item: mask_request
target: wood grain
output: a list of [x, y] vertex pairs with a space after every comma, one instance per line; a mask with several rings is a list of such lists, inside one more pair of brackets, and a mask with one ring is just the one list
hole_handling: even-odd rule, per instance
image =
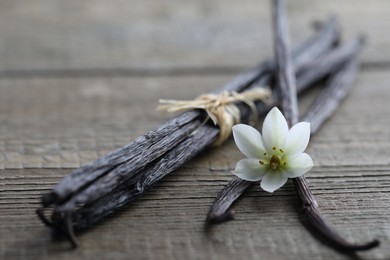
[[[291, 182], [274, 195], [265, 194], [256, 187], [251, 187], [235, 207], [237, 220], [206, 231], [204, 221], [209, 207], [216, 195], [233, 176], [229, 173], [242, 156], [232, 141], [203, 153], [154, 187], [139, 201], [110, 220], [80, 236], [82, 250], [70, 251], [68, 241], [53, 242], [50, 233], [33, 214], [40, 197], [72, 169], [122, 145], [153, 128], [171, 116], [154, 111], [158, 98], [190, 99], [228, 81], [244, 67], [252, 66], [272, 53], [270, 2], [249, 0], [239, 1], [206, 0], [198, 1], [109, 1], [95, 0], [85, 1], [19, 0], [2, 0], [0, 7], [0, 259], [94, 259], [98, 258], [145, 259], [351, 259], [320, 244], [302, 227], [296, 211], [298, 207]], [[338, 14], [347, 39], [361, 31], [368, 35], [368, 45], [363, 54], [363, 69], [352, 92], [337, 112], [313, 138], [308, 150], [317, 166], [306, 177], [325, 217], [350, 241], [362, 241], [368, 238], [379, 238], [384, 245], [370, 252], [358, 254], [363, 259], [390, 259], [390, 224], [390, 167], [389, 66], [390, 62], [388, 29], [390, 4], [389, 0], [367, 1], [319, 1], [298, 0], [289, 2], [289, 14], [293, 43], [305, 39], [309, 33], [309, 23], [314, 19], [323, 19], [331, 13]], [[300, 110], [303, 114], [316, 93], [313, 89], [300, 100]]]
[[[138, 259], [149, 259], [158, 256], [178, 259], [191, 257], [198, 258], [233, 259], [244, 253], [248, 258], [265, 257], [272, 259], [286, 258], [290, 254], [303, 259], [346, 259], [320, 244], [310, 236], [301, 225], [295, 211], [298, 207], [291, 183], [274, 195], [265, 194], [255, 187], [250, 189], [236, 207], [236, 221], [215, 228], [205, 233], [203, 224], [210, 203], [231, 177], [230, 171], [242, 156], [231, 141], [224, 146], [209, 150], [150, 190], [144, 198], [111, 220], [80, 237], [82, 250], [74, 252], [65, 250], [68, 246], [67, 242], [52, 243], [49, 232], [35, 217], [33, 211], [38, 205], [38, 198], [68, 173], [68, 169], [47, 169], [1, 170], [0, 192], [1, 256], [21, 258], [32, 256], [43, 258], [92, 257], [97, 254], [107, 257], [125, 257], [130, 252]], [[309, 151], [317, 165], [308, 175], [308, 180], [326, 218], [331, 222], [352, 241], [360, 241], [368, 236], [379, 238], [386, 245], [389, 241], [390, 227], [387, 223], [390, 181], [388, 148], [390, 144], [386, 101], [389, 97], [386, 81], [388, 72], [363, 72], [350, 96], [335, 115], [313, 139]], [[192, 77], [176, 78], [177, 82], [194, 80], [198, 82], [204, 82], [203, 86], [225, 78], [211, 77]], [[390, 254], [386, 246], [367, 254], [368, 259], [386, 259]], [[362, 109], [360, 104], [370, 100], [375, 110]], [[58, 134], [69, 134], [75, 127], [71, 124], [68, 129], [65, 125]], [[114, 132], [106, 130], [105, 134], [110, 141], [118, 130], [113, 128]], [[74, 138], [80, 141], [84, 138], [82, 132], [75, 131]], [[153, 117], [155, 110], [145, 110], [146, 118]], [[71, 103], [62, 108], [58, 106], [51, 109], [67, 109], [76, 103]], [[309, 92], [304, 101], [309, 103], [312, 96]], [[100, 122], [104, 125], [113, 118], [108, 117]], [[98, 115], [95, 109], [91, 116], [95, 119]], [[83, 126], [92, 131], [95, 125]], [[175, 80], [169, 79], [168, 84], [172, 87]], [[129, 79], [114, 79], [119, 83]], [[145, 95], [144, 102], [153, 97]], [[54, 84], [48, 86], [47, 91], [53, 88]], [[42, 80], [38, 82], [49, 82], [52, 80]], [[34, 139], [39, 146], [40, 139]], [[46, 116], [41, 118], [44, 125]], [[141, 94], [139, 102], [143, 99]]]
[[[93, 75], [97, 76], [108, 73], [143, 74], [151, 71], [155, 73], [167, 72], [199, 70], [205, 71], [204, 67], [234, 68], [251, 66], [272, 53], [272, 34], [269, 1], [244, 0], [239, 2], [231, 0], [227, 1], [218, 0], [184, 1], [165, 0], [161, 1], [134, 1], [114, 0], [109, 3], [99, 0], [90, 0], [83, 3], [76, 0], [63, 1], [35, 0], [33, 6], [29, 0], [3, 0], [0, 9], [0, 71], [3, 76], [19, 77], [38, 74], [43, 75]], [[359, 0], [330, 1], [312, 0], [298, 0], [289, 5], [289, 13], [292, 37], [295, 43], [305, 39], [310, 29], [308, 25], [314, 20], [326, 17], [330, 14], [338, 14], [345, 29], [346, 39], [363, 31], [369, 36], [370, 44], [363, 56], [363, 60], [369, 64], [388, 63], [390, 54], [381, 50], [389, 48], [389, 38], [385, 32], [389, 22], [388, 13], [390, 2], [386, 0], [369, 1]]]
[[[312, 238], [302, 226], [295, 212], [298, 208], [291, 182], [273, 196], [260, 191], [256, 186], [251, 189], [235, 208], [238, 213], [235, 221], [204, 232], [204, 217], [213, 198], [231, 177], [230, 173], [223, 171], [211, 172], [206, 168], [183, 168], [175, 174], [166, 178], [131, 208], [118, 215], [113, 219], [81, 236], [81, 246], [84, 250], [66, 251], [69, 246], [67, 241], [52, 243], [46, 228], [34, 217], [33, 210], [37, 205], [39, 194], [34, 185], [39, 182], [41, 188], [49, 189], [60, 176], [46, 177], [51, 174], [51, 170], [31, 170], [25, 178], [13, 178], [18, 175], [18, 170], [6, 170], [3, 175], [9, 188], [3, 195], [14, 203], [2, 204], [1, 222], [10, 224], [1, 227], [2, 256], [22, 258], [32, 257], [64, 259], [68, 257], [101, 257], [133, 255], [137, 259], [148, 259], [158, 257], [166, 257], [174, 259], [192, 258], [209, 259], [235, 259], [243, 254], [250, 259], [268, 257], [272, 259], [283, 259], [290, 255], [304, 259], [325, 259], [329, 257], [342, 260], [347, 258], [334, 252]], [[379, 237], [385, 245], [390, 242], [388, 236], [390, 229], [388, 222], [388, 199], [383, 195], [388, 188], [389, 176], [388, 171], [376, 168], [318, 167], [308, 175], [308, 179], [325, 216], [331, 222], [352, 241], [358, 241], [369, 236]], [[387, 246], [366, 254], [368, 259], [385, 259], [390, 253]]]
[[[120, 146], [139, 135], [148, 131], [170, 116], [154, 110], [158, 97], [170, 97], [164, 89], [168, 88], [180, 99], [189, 99], [203, 92], [208, 92], [213, 86], [222, 84], [232, 78], [228, 76], [212, 76], [206, 77], [188, 76], [186, 77], [153, 77], [146, 79], [119, 78], [103, 79], [37, 79], [33, 81], [27, 80], [0, 80], [0, 87], [0, 149], [1, 153], [0, 164], [4, 168], [63, 168], [76, 167]], [[388, 148], [390, 141], [386, 126], [389, 122], [386, 101], [389, 97], [386, 71], [382, 72], [363, 72], [351, 96], [342, 107], [349, 105], [351, 110], [342, 110], [334, 116], [332, 123], [325, 125], [318, 135], [316, 145], [312, 145], [309, 151], [319, 165], [343, 164], [352, 165], [390, 164]], [[369, 110], [360, 104], [367, 102], [373, 105]], [[182, 85], [191, 86], [192, 93], [183, 89]], [[143, 87], [149, 95], [144, 92], [136, 93], [139, 86]], [[332, 153], [332, 148], [340, 151], [342, 157]], [[214, 167], [220, 168], [218, 160], [211, 163]], [[105, 89], [106, 94], [101, 95], [97, 89]], [[230, 153], [232, 147], [225, 152]], [[146, 107], [141, 104], [151, 104]], [[50, 98], [42, 99], [45, 95]]]

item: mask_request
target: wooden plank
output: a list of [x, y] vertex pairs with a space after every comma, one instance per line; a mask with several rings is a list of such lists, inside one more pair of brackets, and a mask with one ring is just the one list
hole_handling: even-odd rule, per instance
[[[70, 170], [54, 168], [65, 166], [53, 164], [49, 169], [32, 169], [35, 159], [30, 161], [29, 169], [1, 170], [0, 179], [0, 258], [64, 258], [125, 257], [130, 255], [135, 259], [153, 259], [158, 258], [185, 259], [189, 258], [210, 259], [264, 258], [271, 259], [291, 258], [308, 259], [348, 259], [324, 246], [312, 237], [300, 223], [296, 198], [291, 183], [272, 195], [266, 194], [254, 186], [235, 207], [237, 220], [205, 231], [204, 220], [212, 200], [232, 176], [230, 172], [242, 156], [231, 141], [225, 146], [207, 151], [151, 189], [142, 199], [115, 217], [81, 236], [81, 248], [76, 251], [63, 250], [69, 247], [67, 242], [52, 243], [49, 230], [34, 216], [34, 210], [38, 205], [40, 195], [53, 187]], [[214, 76], [206, 77], [188, 77], [161, 77], [141, 79], [114, 78], [108, 79], [68, 79], [4, 80], [0, 82], [2, 108], [0, 115], [12, 115], [1, 118], [1, 141], [16, 151], [24, 151], [29, 157], [47, 153], [55, 158], [56, 153], [78, 156], [83, 146], [78, 144], [86, 140], [85, 146], [96, 152], [98, 143], [105, 140], [107, 147], [120, 145], [133, 136], [144, 132], [163, 119], [150, 105], [158, 96], [167, 97], [189, 98], [225, 81], [225, 77]], [[362, 72], [353, 91], [337, 113], [312, 141], [310, 149], [317, 166], [306, 176], [326, 218], [352, 241], [362, 241], [368, 238], [380, 238], [385, 245], [390, 242], [390, 227], [388, 223], [390, 178], [389, 169], [389, 133], [386, 107], [389, 93], [387, 89], [388, 71]], [[82, 91], [97, 85], [111, 85], [109, 94], [91, 98]], [[387, 259], [390, 255], [389, 247], [382, 247], [376, 250], [361, 254], [369, 259]], [[148, 94], [136, 91], [145, 85], [154, 86], [155, 91]], [[306, 108], [314, 93], [308, 93], [302, 106]], [[373, 109], [367, 110], [360, 105], [366, 102], [372, 103]], [[23, 152], [15, 152], [14, 156], [24, 157]], [[202, 87], [182, 88], [183, 84]], [[45, 94], [54, 100], [38, 98]], [[52, 140], [58, 144], [46, 146]], [[29, 81], [29, 89], [23, 88]], [[125, 140], [114, 139], [118, 135]], [[56, 136], [67, 138], [51, 139]]]
[[[90, 73], [99, 75], [105, 69], [109, 73], [119, 69], [128, 69], [127, 73], [142, 74], [144, 70], [160, 71], [164, 69], [184, 71], [197, 69], [206, 70], [211, 67], [228, 68], [247, 67], [270, 55], [272, 51], [270, 12], [269, 2], [252, 0], [236, 1], [207, 0], [197, 1], [129, 1], [117, 0], [108, 2], [97, 0], [82, 2], [74, 0], [65, 1], [38, 0], [33, 2], [26, 0], [5, 0], [1, 2], [0, 15], [0, 70], [2, 75], [22, 76], [37, 73], [46, 75], [57, 70], [64, 73]], [[370, 63], [388, 63], [390, 59], [388, 52], [384, 51], [389, 48], [389, 38], [387, 34], [389, 1], [385, 0], [371, 1], [357, 0], [338, 1], [298, 0], [288, 4], [292, 35], [296, 42], [308, 36], [310, 22], [316, 19], [323, 19], [333, 13], [339, 15], [347, 37], [363, 32], [368, 35], [370, 44], [364, 54], [364, 61]]]
[[67, 79], [1, 80], [0, 93], [0, 162], [0, 168], [63, 168], [76, 167], [127, 143], [132, 139], [147, 132], [172, 115], [156, 111], [159, 98], [191, 99], [202, 93], [206, 93], [228, 81], [231, 77], [208, 77], [204, 80], [200, 76], [174, 78], [170, 77], [138, 78]]
[[[214, 88], [228, 81], [232, 77], [226, 76], [187, 76], [183, 77], [114, 78], [70, 79], [0, 80], [0, 155], [0, 167], [9, 169], [16, 168], [74, 168], [124, 144], [158, 125], [170, 116], [155, 110], [159, 98], [191, 99], [202, 93], [206, 93]], [[388, 165], [390, 161], [389, 149], [390, 145], [389, 118], [387, 114], [387, 101], [390, 97], [387, 84], [388, 80], [387, 71], [362, 72], [351, 95], [342, 106], [340, 110], [313, 140], [309, 150], [318, 165], [326, 166], [341, 165]], [[210, 167], [224, 170], [232, 168], [241, 155], [231, 142], [225, 146], [217, 149], [219, 156], [210, 161]], [[314, 93], [305, 97], [304, 107], [306, 107]], [[372, 103], [370, 110], [360, 104]]]
[[[49, 230], [33, 214], [41, 196], [73, 168], [123, 144], [158, 125], [170, 116], [155, 111], [158, 98], [189, 99], [223, 84], [232, 77], [232, 72], [256, 63], [272, 53], [269, 2], [249, 0], [155, 1], [88, 1], [2, 0], [0, 7], [0, 259], [91, 259], [95, 258], [176, 259], [351, 259], [324, 246], [312, 237], [300, 222], [296, 197], [290, 183], [271, 196], [253, 186], [234, 208], [237, 213], [235, 221], [209, 229], [204, 227], [204, 220], [212, 200], [232, 176], [230, 172], [242, 156], [231, 140], [222, 147], [208, 150], [151, 189], [143, 198], [113, 218], [80, 236], [81, 248], [72, 252], [67, 241], [52, 242]], [[319, 1], [297, 0], [289, 3], [292, 36], [297, 41], [306, 38], [309, 33], [308, 23], [314, 19], [324, 18], [330, 13], [339, 13], [347, 38], [362, 30], [369, 36], [369, 44], [363, 55], [364, 62], [371, 68], [382, 67], [380, 71], [366, 70], [361, 74], [351, 95], [336, 114], [312, 140], [309, 152], [315, 160], [317, 166], [306, 176], [326, 218], [352, 241], [360, 242], [372, 238], [381, 239], [383, 246], [370, 252], [359, 254], [365, 259], [390, 259], [390, 226], [388, 221], [390, 181], [390, 136], [388, 110], [389, 54], [383, 51], [390, 47], [387, 31], [390, 2], [386, 0], [371, 1]], [[304, 96], [301, 108], [306, 109], [316, 91]]]
[[[232, 175], [225, 171], [212, 171], [208, 168], [183, 168], [161, 182], [139, 201], [112, 219], [80, 236], [81, 248], [75, 251], [65, 249], [69, 248], [68, 241], [52, 242], [50, 236], [50, 232], [34, 215], [33, 211], [38, 206], [37, 202], [40, 194], [51, 187], [66, 171], [49, 169], [17, 170], [2, 170], [0, 213], [0, 256], [5, 259], [30, 257], [50, 260], [54, 255], [58, 259], [75, 258], [118, 257], [127, 258], [130, 254], [132, 259], [236, 259], [242, 257], [249, 259], [329, 259], [349, 259], [320, 244], [300, 223], [298, 212], [298, 206], [291, 182], [273, 195], [263, 192], [255, 185], [235, 206], [237, 220], [205, 230], [204, 219], [212, 199]], [[388, 197], [390, 178], [388, 169], [336, 167], [318, 167], [308, 175], [308, 180], [321, 206], [322, 213], [351, 241], [360, 241], [374, 237], [381, 239], [385, 246], [389, 241], [390, 226], [388, 222]], [[386, 259], [390, 254], [390, 249], [384, 246], [379, 249], [360, 254], [368, 259]]]

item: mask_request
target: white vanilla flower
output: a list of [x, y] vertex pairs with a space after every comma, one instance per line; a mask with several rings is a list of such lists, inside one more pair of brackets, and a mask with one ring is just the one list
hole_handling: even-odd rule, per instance
[[233, 135], [237, 146], [244, 155], [249, 158], [240, 160], [237, 164], [233, 173], [241, 179], [249, 181], [261, 181], [261, 188], [268, 192], [273, 192], [285, 184], [288, 178], [295, 178], [300, 176], [309, 171], [314, 165], [312, 158], [304, 152], [308, 144], [310, 136], [310, 123], [304, 122], [297, 123], [289, 131], [288, 126], [285, 118], [278, 108], [274, 107], [265, 118], [262, 131], [262, 135], [254, 128], [248, 125], [242, 124], [235, 125], [233, 128]]

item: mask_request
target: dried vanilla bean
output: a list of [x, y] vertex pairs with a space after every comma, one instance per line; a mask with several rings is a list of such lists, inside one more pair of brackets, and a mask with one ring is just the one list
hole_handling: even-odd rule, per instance
[[[360, 68], [358, 60], [359, 49], [356, 50], [355, 55], [350, 58], [342, 67], [336, 67], [331, 74], [324, 87], [321, 91], [319, 95], [313, 103], [302, 121], [310, 122], [311, 134], [316, 133], [325, 121], [332, 116], [340, 104], [347, 95], [351, 88]], [[362, 46], [364, 43], [364, 37], [357, 37]], [[300, 82], [300, 78], [298, 78], [298, 82]]]
[[234, 219], [234, 214], [230, 209], [232, 205], [243, 193], [243, 192], [253, 184], [253, 182], [246, 181], [235, 176], [228, 183], [224, 188], [218, 195], [214, 201], [209, 211], [206, 219], [206, 223], [215, 224], [219, 224], [224, 222], [230, 220]]
[[[167, 152], [176, 144], [188, 137], [188, 133], [199, 127], [199, 123], [196, 119], [204, 115], [198, 111], [189, 111], [178, 116], [168, 121], [156, 129], [143, 136], [139, 137], [125, 146], [110, 153], [92, 162], [77, 169], [67, 176], [57, 185], [53, 188], [52, 192], [44, 195], [42, 199], [43, 205], [60, 204], [64, 202], [74, 194], [83, 189], [102, 176], [124, 163], [131, 160], [137, 163], [139, 169], [144, 167], [159, 156], [154, 156], [153, 151], [160, 150], [160, 153]], [[338, 40], [339, 34], [335, 19], [331, 18], [321, 30], [321, 32], [298, 47], [294, 53], [296, 57], [296, 67], [299, 68], [305, 67], [313, 58], [323, 53], [333, 45]], [[275, 64], [272, 60], [263, 63], [248, 71], [240, 75], [226, 85], [221, 88], [221, 90], [230, 90], [241, 91], [253, 84], [261, 77], [273, 71]], [[146, 160], [143, 151], [148, 149], [152, 151], [151, 155]], [[188, 128], [182, 131], [181, 127]]]
[[276, 89], [280, 100], [280, 106], [281, 106], [288, 123], [290, 124], [290, 127], [298, 122], [298, 106], [296, 84], [296, 78], [294, 74], [294, 69], [291, 56], [290, 43], [287, 19], [285, 12], [285, 0], [272, 0], [273, 6], [272, 11], [272, 15], [274, 34], [274, 40], [275, 58], [277, 65], [277, 85]]
[[[74, 206], [78, 204], [85, 205], [87, 202], [82, 200], [87, 198], [90, 206], [86, 206], [74, 213], [75, 218], [74, 227], [78, 229], [86, 227], [112, 213], [115, 209], [119, 209], [142, 194], [149, 187], [170, 172], [174, 170], [200, 152], [204, 146], [211, 144], [218, 134], [218, 129], [212, 126], [206, 125], [197, 130], [194, 134], [169, 152], [163, 156], [161, 160], [139, 173], [143, 177], [125, 178], [121, 178], [121, 175], [115, 170], [102, 178], [101, 181], [95, 183], [83, 191], [72, 200]], [[264, 76], [256, 85], [268, 85], [270, 78]], [[264, 112], [269, 108], [259, 101], [258, 106], [259, 111]], [[251, 111], [245, 111], [245, 107], [241, 107], [244, 111], [242, 121], [244, 122], [248, 119], [246, 115]], [[113, 190], [121, 181], [123, 183], [120, 188]], [[95, 203], [90, 203], [100, 197], [104, 197]], [[338, 59], [333, 63], [336, 65], [341, 62]], [[117, 168], [126, 168], [126, 163]], [[310, 67], [311, 71], [317, 67]], [[61, 205], [57, 208], [61, 211]], [[323, 77], [321, 73], [317, 75]], [[208, 133], [203, 133], [203, 130]]]
[[[52, 193], [43, 199], [44, 205], [56, 203], [50, 222], [44, 216], [42, 210], [38, 210], [39, 215], [45, 223], [57, 229], [64, 229], [75, 246], [76, 244], [72, 228], [84, 228], [110, 214], [115, 210], [122, 207], [128, 202], [135, 199], [154, 183], [178, 167], [198, 153], [211, 143], [218, 134], [218, 128], [207, 125], [198, 127], [202, 122], [195, 112], [189, 112], [170, 121], [176, 127], [188, 127], [186, 132], [181, 131], [175, 139], [170, 140], [177, 145], [183, 139], [183, 145], [176, 147], [154, 162], [156, 157], [160, 156], [163, 152], [156, 155], [151, 153], [169, 140], [165, 135], [162, 139], [158, 132], [165, 134], [172, 130], [172, 126], [165, 124], [147, 135], [140, 137], [133, 142], [123, 148], [113, 152], [89, 165], [78, 168], [72, 176], [66, 178], [64, 182], [59, 184]], [[302, 53], [296, 52], [297, 68], [301, 68], [311, 61], [308, 57], [315, 59], [330, 48], [338, 38], [338, 31], [335, 26], [335, 22], [332, 18], [319, 35], [301, 46]], [[240, 89], [256, 84], [267, 82], [274, 67], [274, 62], [267, 62], [257, 68], [261, 71], [256, 76], [253, 70], [240, 76], [223, 88], [227, 89], [232, 88]], [[141, 158], [139, 153], [125, 161], [121, 156], [126, 156], [135, 146], [137, 150], [145, 144], [145, 140], [149, 140], [147, 147], [151, 148], [148, 154], [155, 157]], [[107, 197], [111, 203], [98, 205], [100, 200], [95, 203], [102, 195]], [[192, 127], [200, 128], [189, 136]], [[188, 143], [195, 143], [194, 149], [189, 149]], [[135, 182], [134, 190], [128, 186]], [[110, 198], [120, 198], [116, 201], [110, 200]], [[93, 172], [92, 176], [83, 176]], [[178, 151], [185, 156], [178, 156]], [[75, 181], [77, 186], [72, 186]], [[199, 140], [195, 142], [191, 139]]]
[[[311, 134], [314, 134], [319, 128], [334, 112], [337, 108], [339, 104], [346, 96], [358, 71], [357, 52], [341, 69], [333, 71], [327, 82], [325, 87], [313, 104], [303, 121], [311, 122]], [[379, 245], [379, 241], [375, 240], [364, 244], [352, 244], [347, 241], [332, 227], [323, 218], [317, 208], [318, 206], [316, 201], [308, 186], [304, 176], [293, 180], [294, 185], [300, 200], [302, 206], [304, 217], [309, 224], [309, 228], [325, 242], [339, 250], [347, 253], [362, 250], [368, 250]], [[232, 218], [232, 213], [228, 210], [232, 204], [252, 183], [234, 177], [228, 184], [218, 197], [211, 208], [207, 219], [209, 223], [219, 223]], [[278, 53], [281, 62], [288, 60], [288, 55], [286, 45], [286, 26], [282, 20], [278, 20], [284, 11], [281, 6], [281, 2], [276, 0], [274, 8], [277, 16], [275, 23], [278, 36], [276, 42], [283, 51]], [[294, 80], [285, 80], [285, 78], [292, 77], [291, 69], [286, 69], [286, 65], [291, 66], [290, 62], [282, 64], [280, 74], [282, 74], [282, 83], [280, 90], [284, 102], [284, 106], [293, 106], [296, 95], [291, 96], [291, 84], [294, 84]], [[298, 116], [297, 109], [286, 110], [290, 112], [286, 117], [290, 124], [296, 124]], [[302, 85], [306, 85], [305, 80], [298, 80]], [[360, 37], [359, 41], [362, 45], [364, 40]], [[332, 68], [332, 66], [321, 66], [324, 68]]]
[[[119, 187], [103, 197], [96, 202], [82, 208], [74, 213], [74, 227], [77, 229], [83, 229], [95, 223], [106, 216], [121, 208], [135, 199], [142, 195], [144, 191], [167, 174], [177, 168], [200, 152], [199, 146], [211, 144], [218, 134], [218, 132], [213, 126], [205, 125], [184, 141], [165, 155], [157, 162], [141, 172], [139, 177], [130, 179], [126, 181]], [[327, 63], [316, 63], [308, 70], [302, 74], [309, 73], [312, 75], [317, 73], [317, 78], [312, 77], [312, 83], [324, 78], [324, 71], [330, 74], [333, 68], [340, 68], [340, 64], [345, 63], [347, 58], [357, 54], [362, 44], [359, 38], [328, 52], [332, 59], [327, 59]], [[239, 189], [244, 190], [252, 183], [243, 181], [237, 178], [232, 180], [224, 191], [217, 197], [222, 201], [217, 201], [213, 204], [217, 207], [211, 209], [208, 218], [208, 222], [218, 222], [227, 220], [232, 217], [228, 209], [233, 201], [239, 197], [242, 192], [233, 192]], [[258, 107], [259, 111], [265, 111], [268, 109], [262, 102], [258, 102]], [[268, 84], [270, 79], [269, 77], [264, 77], [261, 83]], [[298, 92], [304, 90], [307, 86], [298, 85]], [[105, 183], [109, 182], [112, 177], [107, 174]], [[331, 53], [339, 53], [342, 49], [341, 55], [334, 55]], [[347, 48], [344, 46], [355, 46], [352, 48]], [[323, 105], [321, 102], [320, 111]], [[247, 120], [243, 118], [243, 123]], [[298, 76], [298, 83], [300, 81]], [[327, 72], [324, 68], [328, 69]]]
[[[278, 89], [281, 100], [281, 106], [287, 121], [291, 126], [298, 123], [298, 110], [295, 78], [289, 45], [288, 29], [285, 11], [285, 0], [273, 0], [273, 15], [275, 34], [275, 52], [278, 70]], [[308, 185], [304, 176], [293, 178], [293, 183], [301, 203], [303, 214], [310, 228], [326, 242], [330, 245], [344, 252], [349, 252], [361, 250], [367, 250], [379, 245], [379, 241], [375, 240], [367, 243], [359, 245], [351, 244], [341, 237], [336, 230], [324, 220], [317, 208], [317, 203]], [[341, 76], [333, 78], [337, 86], [342, 80]], [[334, 110], [335, 106], [328, 110]]]
[[[364, 44], [364, 37], [357, 37], [349, 42], [341, 45], [333, 49], [322, 55], [322, 57], [315, 62], [311, 68], [297, 75], [297, 89], [298, 93], [306, 89], [307, 87], [329, 75], [329, 78], [324, 89], [310, 108], [308, 115], [302, 120], [311, 123], [311, 133], [314, 134], [329, 116], [330, 117], [341, 101], [342, 97], [346, 95], [352, 85], [351, 82], [354, 78], [356, 73], [348, 72], [345, 67], [345, 64], [356, 58]], [[234, 177], [216, 198], [211, 207], [207, 217], [207, 222], [212, 223], [219, 223], [233, 218], [232, 214], [229, 210], [232, 205], [252, 183]], [[337, 85], [333, 82], [333, 77], [343, 77], [346, 80]], [[334, 95], [340, 98], [333, 97], [327, 93], [336, 91], [341, 94]], [[333, 107], [332, 111], [329, 106]], [[340, 74], [341, 76], [336, 76]]]
[[316, 82], [316, 80], [320, 79], [329, 74], [332, 70], [336, 70], [345, 63], [345, 61], [349, 60], [355, 56], [357, 52], [359, 52], [364, 45], [365, 37], [359, 36], [354, 39], [343, 44], [332, 50], [324, 54], [321, 58], [313, 60], [308, 66], [318, 68], [315, 70], [306, 70], [302, 73], [298, 74], [297, 79], [297, 88], [301, 91], [305, 89], [312, 84]]
[[[316, 132], [322, 124], [325, 121], [332, 115], [337, 108], [340, 102], [345, 98], [351, 87], [354, 79], [359, 69], [359, 65], [355, 56], [343, 68], [332, 76], [327, 83], [327, 87], [323, 89], [320, 95], [324, 98], [319, 98], [314, 102], [304, 120], [311, 122], [311, 132], [312, 134]], [[328, 243], [338, 249], [345, 251], [350, 251], [367, 250], [379, 245], [379, 240], [374, 240], [365, 244], [351, 244], [344, 239], [324, 220], [313, 201], [312, 197], [302, 196], [302, 194], [309, 194], [303, 190], [309, 188], [299, 180], [294, 180], [294, 184], [301, 201], [304, 217], [310, 223], [310, 227]]]
[[[87, 228], [124, 207], [141, 196], [154, 184], [171, 172], [179, 167], [184, 163], [192, 158], [201, 151], [198, 147], [208, 145], [214, 141], [217, 137], [218, 133], [213, 125], [205, 125], [199, 129], [192, 135], [168, 153], [160, 160], [146, 169], [136, 177], [128, 180], [120, 185], [115, 190], [91, 204], [81, 208], [74, 212], [73, 219], [74, 228], [78, 230]], [[206, 135], [211, 138], [205, 138]]]

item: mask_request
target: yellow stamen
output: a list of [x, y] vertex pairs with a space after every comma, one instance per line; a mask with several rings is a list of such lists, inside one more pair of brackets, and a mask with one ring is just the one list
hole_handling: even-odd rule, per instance
[[270, 160], [270, 167], [274, 170], [275, 170], [280, 166], [281, 160], [280, 162], [280, 157], [275, 155], [272, 155], [271, 159]]

